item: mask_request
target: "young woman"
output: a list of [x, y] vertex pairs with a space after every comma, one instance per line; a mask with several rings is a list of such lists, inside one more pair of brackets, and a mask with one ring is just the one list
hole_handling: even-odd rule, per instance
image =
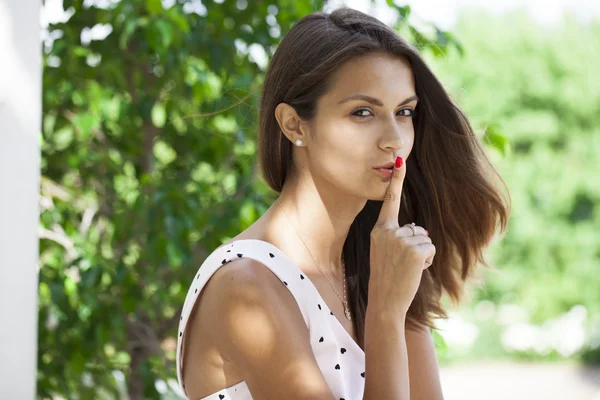
[[280, 195], [270, 208], [250, 227], [209, 255], [195, 275], [184, 305], [178, 335], [177, 370], [180, 383], [188, 399], [312, 399], [397, 399], [430, 400], [443, 399], [431, 331], [434, 319], [447, 317], [439, 299], [444, 292], [458, 302], [464, 283], [478, 263], [485, 263], [481, 252], [499, 228], [504, 231], [509, 213], [507, 200], [495, 185], [502, 182], [485, 156], [468, 121], [414, 48], [379, 20], [357, 11], [343, 8], [329, 14], [318, 12], [299, 20], [281, 42], [266, 73], [261, 100], [258, 157], [264, 180]]

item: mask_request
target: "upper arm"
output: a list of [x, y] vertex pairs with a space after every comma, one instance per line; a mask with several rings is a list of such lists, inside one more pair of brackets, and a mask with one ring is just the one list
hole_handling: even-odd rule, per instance
[[211, 328], [213, 342], [225, 357], [232, 361], [241, 374], [254, 398], [269, 399], [314, 399], [331, 400], [333, 396], [315, 359], [310, 342], [308, 329], [300, 310], [293, 296], [274, 273], [260, 263], [252, 259], [244, 258], [230, 263], [220, 268], [206, 286], [200, 318]]
[[405, 329], [405, 337], [407, 348], [409, 368], [410, 396], [410, 400], [442, 400], [443, 398], [435, 349], [433, 338], [428, 327], [424, 325], [420, 325], [418, 330]]

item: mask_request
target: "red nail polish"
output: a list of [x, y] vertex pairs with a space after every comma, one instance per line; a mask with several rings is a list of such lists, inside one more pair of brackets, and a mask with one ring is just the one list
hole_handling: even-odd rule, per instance
[[403, 162], [403, 161], [402, 157], [398, 156], [395, 162], [395, 168], [400, 168], [402, 166]]

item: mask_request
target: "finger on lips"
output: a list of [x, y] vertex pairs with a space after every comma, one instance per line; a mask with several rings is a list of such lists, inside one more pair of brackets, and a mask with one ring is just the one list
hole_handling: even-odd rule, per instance
[[403, 175], [400, 169], [404, 163], [403, 157], [397, 156], [392, 177], [384, 198], [382, 208], [381, 208], [377, 224], [385, 224], [391, 226], [398, 226], [398, 217], [400, 208], [402, 188], [403, 188]]

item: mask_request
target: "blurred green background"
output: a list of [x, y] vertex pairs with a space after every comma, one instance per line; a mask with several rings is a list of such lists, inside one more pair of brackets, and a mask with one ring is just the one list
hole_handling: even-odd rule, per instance
[[[259, 177], [256, 161], [257, 102], [266, 65], [282, 36], [302, 16], [327, 6], [327, 2], [291, 0], [256, 1], [64, 0], [65, 22], [51, 22], [43, 36], [44, 71], [40, 229], [38, 397], [77, 399], [164, 399], [177, 398], [174, 392], [176, 330], [187, 287], [201, 262], [216, 247], [254, 222], [276, 197]], [[454, 98], [466, 112], [510, 190], [513, 207], [508, 233], [490, 246], [488, 256], [497, 271], [482, 270], [478, 281], [468, 285], [466, 300], [434, 334], [441, 366], [486, 359], [528, 360], [600, 364], [600, 196], [598, 152], [600, 148], [600, 52], [600, 22], [582, 25], [567, 16], [552, 28], [537, 25], [522, 11], [499, 16], [474, 9], [465, 10], [451, 33], [432, 25], [413, 23], [410, 7], [388, 2], [397, 31], [418, 48]]]

